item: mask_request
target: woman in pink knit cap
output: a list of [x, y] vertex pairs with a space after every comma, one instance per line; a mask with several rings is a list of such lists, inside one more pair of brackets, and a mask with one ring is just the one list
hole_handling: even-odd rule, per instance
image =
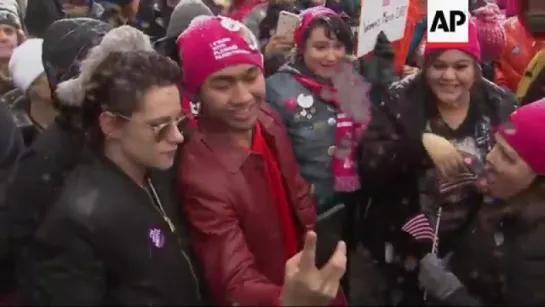
[[[500, 259], [494, 256], [500, 252], [494, 241], [494, 232], [476, 227], [478, 211], [485, 201], [484, 196], [471, 185], [458, 184], [464, 179], [471, 178], [470, 173], [476, 172], [479, 164], [483, 165], [486, 156], [495, 143], [491, 132], [495, 126], [504, 121], [514, 108], [516, 100], [509, 93], [482, 77], [480, 66], [481, 52], [476, 25], [470, 22], [469, 43], [448, 49], [427, 45], [424, 52], [424, 63], [422, 71], [393, 84], [378, 109], [374, 110], [370, 126], [365, 134], [360, 147], [359, 168], [361, 180], [372, 193], [373, 205], [366, 214], [371, 217], [368, 223], [373, 224], [371, 246], [384, 246], [381, 250], [394, 250], [393, 256], [384, 257], [396, 265], [394, 259], [404, 259], [397, 263], [405, 268], [415, 268], [414, 263], [432, 249], [432, 241], [401, 230], [403, 224], [422, 213], [434, 220], [440, 207], [442, 212], [439, 230], [440, 243], [438, 252], [442, 256], [453, 253], [450, 263], [455, 274], [468, 285], [471, 291], [477, 291], [490, 305], [500, 301], [497, 290], [501, 283]], [[421, 298], [422, 296], [405, 289], [405, 297]], [[466, 156], [475, 164], [476, 170], [470, 169], [465, 163]], [[410, 275], [403, 276], [406, 284], [410, 284]], [[441, 188], [449, 185], [447, 192]], [[422, 302], [412, 301], [407, 303], [417, 304]], [[419, 291], [416, 286], [412, 291]]]
[[[542, 306], [545, 302], [543, 291], [545, 284], [545, 247], [542, 242], [545, 234], [545, 147], [545, 98], [518, 109], [511, 114], [508, 122], [499, 127], [495, 135], [497, 143], [487, 157], [488, 172], [484, 177], [483, 187], [490, 196], [497, 200], [486, 207], [481, 216], [487, 227], [499, 229], [497, 238], [502, 241], [505, 248], [506, 269], [505, 274], [505, 283], [503, 288], [504, 304], [508, 306]], [[441, 261], [434, 255], [429, 254], [421, 262], [420, 283], [435, 296], [450, 292], [444, 299], [449, 305], [464, 306], [475, 306], [481, 304], [474, 298], [470, 297], [461, 282], [441, 266]]]
[[483, 62], [494, 61], [501, 53], [505, 44], [505, 31], [502, 24], [505, 19], [497, 5], [492, 3], [490, 3], [485, 6], [481, 7], [474, 11], [472, 20], [475, 24], [481, 50], [481, 59]]
[[494, 81], [494, 74], [495, 64], [502, 52], [506, 42], [505, 30], [502, 23], [505, 19], [497, 5], [489, 2], [488, 4], [475, 10], [472, 19], [475, 24], [477, 29], [477, 33], [481, 50], [481, 59], [483, 72], [483, 76], [489, 80]]

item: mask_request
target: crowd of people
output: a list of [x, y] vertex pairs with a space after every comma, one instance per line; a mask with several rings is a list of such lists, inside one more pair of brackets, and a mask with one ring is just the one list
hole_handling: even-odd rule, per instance
[[[426, 43], [427, 0], [409, 0], [403, 39], [392, 42], [381, 32], [371, 53], [357, 58], [357, 28], [362, 2], [355, 0], [0, 0], [0, 306], [180, 305], [342, 306], [367, 304], [353, 299], [357, 293], [368, 293], [376, 305], [441, 305], [468, 306], [545, 304], [545, 247], [540, 243], [545, 230], [545, 92], [545, 42], [531, 30], [545, 11], [544, 0], [470, 0], [469, 43], [443, 48]], [[299, 23], [290, 36], [275, 33], [282, 10], [298, 15]], [[366, 283], [353, 283], [353, 262], [366, 262], [377, 274], [357, 276]], [[363, 289], [384, 282], [382, 291]]]

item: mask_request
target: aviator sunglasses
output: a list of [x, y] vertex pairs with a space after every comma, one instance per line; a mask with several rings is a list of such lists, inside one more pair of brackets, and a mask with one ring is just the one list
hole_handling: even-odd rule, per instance
[[127, 121], [137, 124], [146, 126], [151, 129], [154, 134], [156, 142], [166, 139], [170, 129], [173, 125], [180, 133], [183, 133], [186, 124], [188, 120], [188, 116], [180, 115], [180, 116], [166, 121], [161, 123], [154, 124], [145, 122], [137, 121], [129, 117], [119, 114], [112, 114]]

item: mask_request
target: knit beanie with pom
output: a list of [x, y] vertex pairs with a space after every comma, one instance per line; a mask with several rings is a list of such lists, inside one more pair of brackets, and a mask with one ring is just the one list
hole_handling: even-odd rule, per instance
[[500, 55], [506, 43], [506, 37], [504, 28], [502, 24], [504, 19], [498, 6], [492, 3], [488, 3], [488, 4], [475, 10], [473, 20], [476, 26], [478, 38], [481, 49], [481, 58], [483, 62], [495, 61]]
[[19, 15], [20, 11], [17, 1], [13, 0], [2, 0], [0, 3], [0, 24], [7, 24], [12, 26], [18, 29], [20, 29], [22, 25], [21, 20]]

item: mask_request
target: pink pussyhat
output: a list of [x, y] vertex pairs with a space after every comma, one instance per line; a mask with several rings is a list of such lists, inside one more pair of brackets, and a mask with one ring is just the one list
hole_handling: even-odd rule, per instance
[[538, 176], [545, 176], [545, 98], [526, 105], [514, 111], [510, 116], [510, 123], [500, 126], [498, 132], [506, 141], [531, 168]]
[[296, 28], [294, 32], [294, 41], [297, 47], [297, 48], [301, 49], [303, 45], [303, 36], [311, 22], [317, 18], [321, 17], [330, 16], [334, 16], [338, 14], [330, 9], [323, 6], [316, 6], [303, 11], [299, 14], [300, 22]]
[[475, 23], [481, 51], [481, 60], [485, 62], [496, 60], [501, 54], [505, 45], [506, 37], [504, 28], [502, 23], [504, 18], [501, 13], [499, 8], [496, 4], [488, 3], [488, 4], [475, 10], [474, 15], [472, 19]]
[[424, 56], [425, 59], [428, 59], [431, 54], [440, 51], [444, 51], [452, 49], [460, 50], [470, 55], [476, 59], [479, 63], [481, 60], [481, 50], [476, 26], [473, 21], [469, 21], [468, 38], [468, 43], [462, 44], [456, 47], [438, 47], [428, 44], [425, 45]]

